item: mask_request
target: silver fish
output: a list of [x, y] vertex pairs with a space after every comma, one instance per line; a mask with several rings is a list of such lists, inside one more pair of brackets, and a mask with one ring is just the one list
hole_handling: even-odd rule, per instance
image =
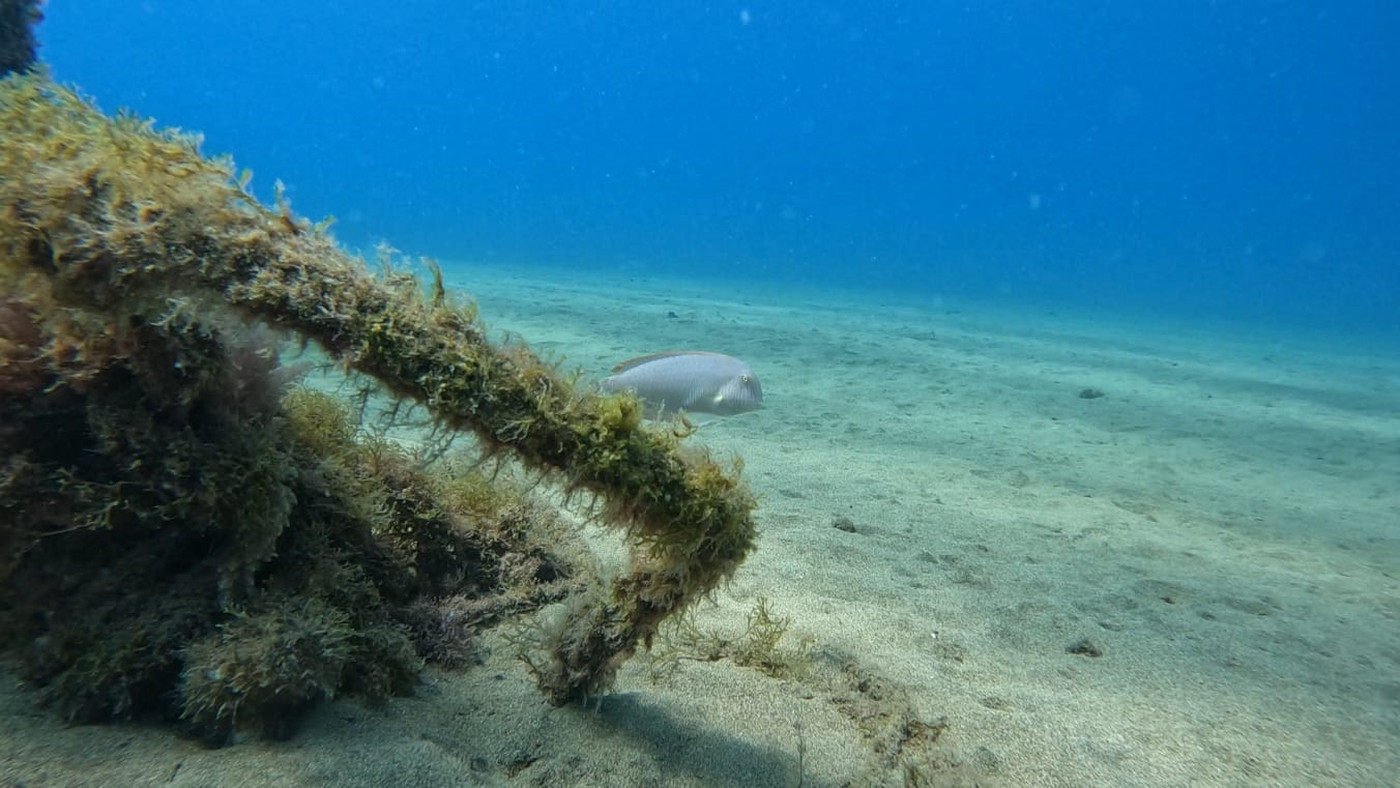
[[704, 351], [669, 351], [636, 358], [618, 364], [613, 370], [613, 375], [601, 382], [602, 390], [609, 392], [631, 390], [645, 403], [648, 419], [679, 411], [726, 416], [757, 410], [762, 407], [763, 399], [762, 389], [758, 379], [747, 364], [728, 355]]

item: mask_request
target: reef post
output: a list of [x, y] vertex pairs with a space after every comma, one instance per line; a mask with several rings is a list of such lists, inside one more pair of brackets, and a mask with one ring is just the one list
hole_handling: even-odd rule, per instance
[[39, 0], [0, 0], [0, 76], [10, 72], [25, 72], [31, 70], [37, 62], [36, 43], [32, 29], [42, 18]]

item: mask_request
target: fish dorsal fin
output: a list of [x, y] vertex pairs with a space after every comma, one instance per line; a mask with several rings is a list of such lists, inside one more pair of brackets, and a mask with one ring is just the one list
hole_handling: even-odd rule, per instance
[[712, 356], [719, 356], [724, 355], [708, 351], [685, 350], [673, 350], [654, 353], [620, 362], [612, 369], [612, 374], [620, 374], [639, 366], [657, 360], [674, 357], [691, 355]]

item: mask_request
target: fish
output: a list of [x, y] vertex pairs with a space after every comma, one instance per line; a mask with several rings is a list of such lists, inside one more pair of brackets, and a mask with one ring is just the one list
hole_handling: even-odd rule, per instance
[[747, 363], [728, 355], [706, 351], [684, 350], [656, 353], [622, 362], [612, 369], [613, 374], [600, 383], [604, 392], [630, 391], [643, 401], [647, 418], [655, 419], [679, 411], [727, 416], [758, 410], [763, 407], [763, 394], [760, 382]]

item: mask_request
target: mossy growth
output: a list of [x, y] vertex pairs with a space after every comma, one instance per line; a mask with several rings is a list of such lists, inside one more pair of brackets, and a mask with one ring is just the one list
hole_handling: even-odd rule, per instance
[[282, 367], [272, 332], [229, 322], [215, 310], [202, 323], [187, 304], [173, 302], [159, 319], [59, 305], [45, 279], [7, 265], [0, 277], [0, 493], [0, 646], [44, 699], [73, 721], [128, 719], [167, 721], [210, 743], [222, 743], [240, 729], [278, 737], [292, 732], [302, 710], [344, 692], [377, 698], [410, 690], [424, 659], [451, 665], [466, 662], [473, 632], [501, 615], [560, 598], [584, 575], [555, 516], [502, 474], [488, 485], [480, 472], [446, 460], [427, 470], [403, 449], [363, 433], [349, 408], [326, 394], [293, 386], [296, 367]]
[[[442, 429], [469, 433], [489, 459], [512, 462], [597, 502], [600, 519], [621, 529], [634, 551], [629, 571], [571, 604], [537, 670], [541, 690], [557, 705], [606, 689], [620, 664], [653, 638], [660, 623], [727, 579], [753, 547], [753, 498], [731, 469], [681, 445], [674, 432], [645, 429], [635, 397], [595, 397], [518, 344], [492, 344], [471, 306], [452, 300], [435, 271], [431, 288], [397, 269], [373, 273], [279, 199], [273, 208], [256, 202], [229, 160], [202, 157], [198, 139], [129, 115], [110, 117], [40, 74], [0, 79], [0, 348], [0, 457], [0, 646], [23, 659], [24, 673], [74, 719], [182, 714], [211, 739], [243, 723], [267, 726], [266, 704], [283, 688], [299, 704], [340, 691], [399, 692], [412, 670], [410, 651], [460, 662], [461, 650], [439, 642], [486, 616], [538, 598], [502, 592], [500, 605], [478, 603], [478, 588], [526, 578], [545, 588], [570, 578], [569, 562], [542, 548], [524, 546], [541, 517], [527, 506], [501, 505], [490, 485], [450, 474], [425, 474], [389, 444], [367, 438], [315, 400], [282, 397], [288, 378], [266, 336], [285, 335], [322, 347], [341, 367], [369, 377], [390, 397], [423, 405]], [[302, 653], [315, 646], [332, 656], [268, 667], [273, 655]]]

